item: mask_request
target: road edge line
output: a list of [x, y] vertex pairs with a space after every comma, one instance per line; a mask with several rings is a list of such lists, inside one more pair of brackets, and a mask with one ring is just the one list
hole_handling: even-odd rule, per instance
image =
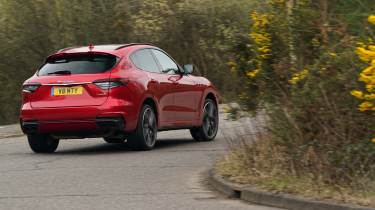
[[12, 134], [0, 135], [0, 140], [3, 139], [12, 138], [25, 136], [25, 134], [19, 133], [15, 134]]

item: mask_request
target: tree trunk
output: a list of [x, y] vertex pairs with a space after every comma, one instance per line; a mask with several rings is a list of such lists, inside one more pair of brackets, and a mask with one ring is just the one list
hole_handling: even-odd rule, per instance
[[286, 2], [287, 6], [287, 16], [288, 26], [289, 44], [289, 56], [292, 69], [296, 69], [297, 61], [297, 55], [295, 49], [294, 37], [293, 28], [292, 26], [294, 25], [293, 22], [293, 10], [295, 6], [296, 2], [296, 0], [289, 0]]
[[328, 18], [328, 0], [320, 0], [319, 3], [319, 10], [321, 19], [320, 24], [320, 29], [322, 42], [324, 46], [328, 46], [329, 42], [329, 38], [328, 31], [329, 27]]

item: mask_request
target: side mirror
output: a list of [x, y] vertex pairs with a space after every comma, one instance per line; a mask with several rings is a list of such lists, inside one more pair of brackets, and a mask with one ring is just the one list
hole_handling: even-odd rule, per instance
[[183, 67], [185, 74], [192, 74], [194, 70], [194, 65], [192, 64], [185, 64]]

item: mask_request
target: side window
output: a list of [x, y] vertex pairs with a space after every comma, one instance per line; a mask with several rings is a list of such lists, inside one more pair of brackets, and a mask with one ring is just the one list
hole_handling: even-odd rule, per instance
[[160, 73], [159, 67], [158, 66], [150, 50], [148, 49], [142, 49], [138, 51], [137, 51], [130, 56], [130, 58], [135, 65], [139, 68], [141, 69], [149, 72]]
[[177, 64], [167, 55], [164, 53], [158, 50], [152, 50], [152, 51], [159, 62], [162, 68], [162, 70], [164, 73], [173, 74], [179, 71]]

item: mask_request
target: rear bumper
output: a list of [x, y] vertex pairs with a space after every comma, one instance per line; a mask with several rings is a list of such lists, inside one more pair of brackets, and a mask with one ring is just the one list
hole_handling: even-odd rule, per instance
[[39, 122], [35, 121], [23, 122], [21, 120], [20, 125], [21, 123], [21, 128], [23, 132], [23, 133], [28, 134], [36, 133], [38, 130], [39, 126]]
[[107, 132], [121, 131], [127, 133], [131, 132], [136, 128], [138, 118], [136, 113], [134, 104], [123, 100], [112, 100], [111, 103], [107, 103], [101, 106], [64, 107], [58, 108], [33, 108], [27, 103], [23, 104], [20, 115], [20, 122], [23, 132], [27, 134], [36, 132], [41, 133], [57, 134], [62, 135], [79, 134], [79, 136], [90, 137], [90, 135], [97, 136], [105, 136]]
[[99, 117], [93, 120], [84, 120], [56, 121], [21, 121], [21, 127], [22, 131], [26, 134], [41, 133], [48, 133], [62, 137], [89, 137], [108, 136], [123, 132], [125, 127], [125, 120], [121, 117]]

